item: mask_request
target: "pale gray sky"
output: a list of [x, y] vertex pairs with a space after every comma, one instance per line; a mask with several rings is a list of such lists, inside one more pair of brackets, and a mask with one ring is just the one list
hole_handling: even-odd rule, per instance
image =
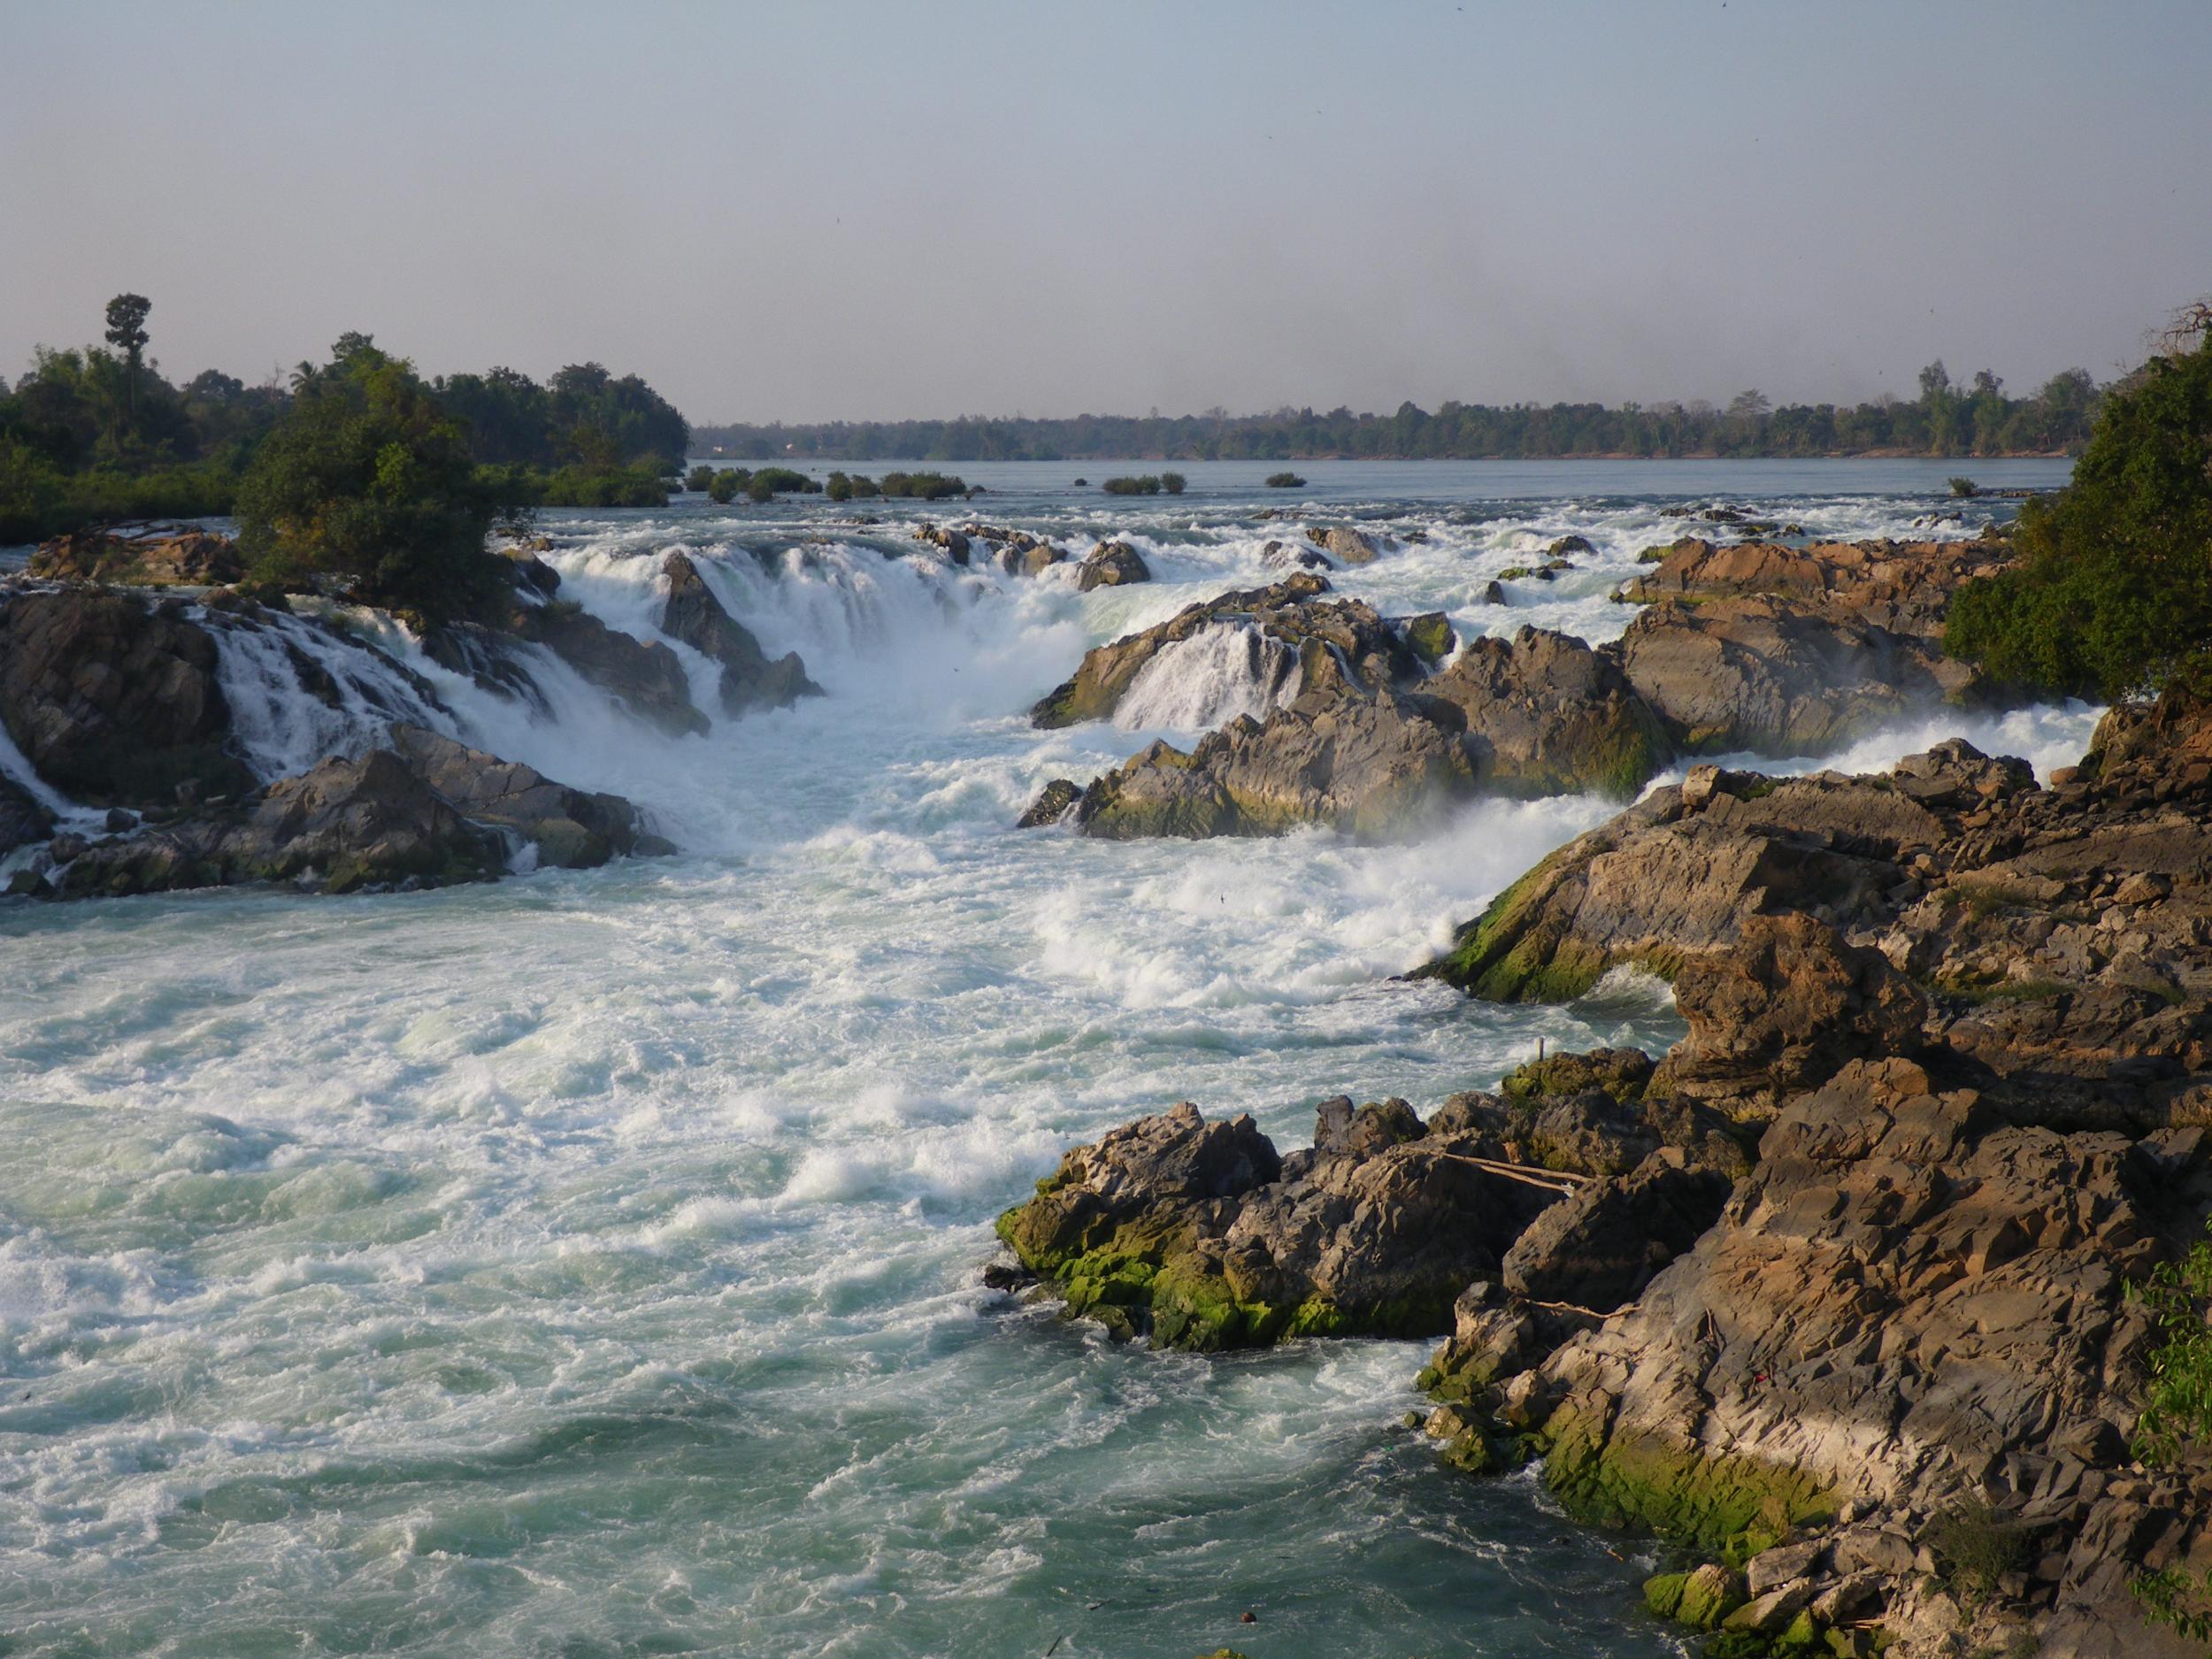
[[19, 373], [35, 345], [96, 338], [104, 299], [126, 288], [151, 296], [153, 350], [173, 377], [216, 365], [253, 380], [359, 327], [434, 372], [507, 364], [538, 375], [585, 357], [643, 373], [696, 421], [1274, 407], [1729, 396], [1754, 385], [1778, 399], [1912, 394], [1917, 366], [1939, 355], [1957, 377], [1987, 365], [2020, 388], [2075, 364], [2105, 377], [2140, 356], [2143, 330], [2212, 280], [2212, 4], [1555, 4], [695, 5], [0, 3], [0, 374]]

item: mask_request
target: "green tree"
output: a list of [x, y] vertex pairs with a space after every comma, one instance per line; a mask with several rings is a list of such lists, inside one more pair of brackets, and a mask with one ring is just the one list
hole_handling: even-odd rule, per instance
[[1999, 576], [1966, 585], [1952, 602], [1945, 642], [1951, 654], [1978, 662], [2001, 680], [2055, 694], [2117, 698], [2154, 690], [2212, 649], [2212, 311], [2195, 324], [2195, 344], [2156, 357], [2107, 396], [2069, 488], [2054, 499], [2024, 503], [2016, 539], [2020, 561]]
[[127, 367], [126, 393], [127, 416], [134, 428], [136, 419], [136, 390], [144, 348], [150, 338], [145, 324], [150, 310], [150, 301], [139, 295], [126, 293], [111, 298], [105, 309], [105, 340], [123, 355]]
[[362, 334], [342, 337], [329, 365], [300, 376], [294, 403], [265, 438], [238, 488], [240, 543], [258, 578], [281, 582], [323, 578], [367, 600], [440, 621], [486, 610], [503, 596], [512, 584], [505, 565], [486, 547], [494, 521], [516, 512], [511, 477], [474, 465], [465, 428], [403, 359], [389, 357]]

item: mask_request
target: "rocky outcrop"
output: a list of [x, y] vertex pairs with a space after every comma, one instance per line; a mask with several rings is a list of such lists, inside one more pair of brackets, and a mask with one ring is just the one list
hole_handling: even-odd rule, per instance
[[36, 579], [146, 587], [209, 587], [235, 582], [244, 575], [244, 564], [229, 537], [173, 526], [150, 526], [134, 531], [84, 530], [42, 544], [31, 557], [27, 573]]
[[1620, 816], [1550, 856], [1499, 895], [1482, 916], [1462, 928], [1453, 950], [1422, 972], [1491, 1000], [1564, 1000], [1586, 991], [1608, 968], [1630, 962], [1672, 978], [1689, 956], [1736, 947], [1747, 919], [1763, 911], [1800, 907], [1864, 942], [1889, 925], [1934, 865], [1939, 849], [1968, 833], [1969, 821], [2036, 788], [2021, 764], [1992, 762], [1961, 742], [1910, 759], [1888, 776], [1847, 777], [1829, 773], [1779, 780], [1699, 766], [1682, 785], [1657, 788]]
[[[1541, 1314], [1541, 1295], [1609, 1261], [1589, 1240], [1549, 1256], [1546, 1242], [1570, 1231], [1563, 1205], [1525, 1234], [1519, 1285], [1502, 1271], [1426, 1371], [1451, 1461], [1476, 1469], [1542, 1455], [1547, 1482], [1582, 1517], [1657, 1529], [1717, 1558], [1687, 1614], [1685, 1574], [1652, 1581], [1655, 1609], [1763, 1643], [1868, 1652], [1878, 1627], [1892, 1655], [1933, 1655], [1993, 1647], [2080, 1655], [2184, 1652], [2143, 1620], [2129, 1583], [2141, 1572], [2212, 1567], [2212, 1449], [2194, 1447], [2147, 1467], [2132, 1447], [2157, 1337], [2125, 1290], [2202, 1240], [2212, 1205], [2212, 710], [2178, 690], [2152, 707], [2116, 710], [2083, 767], [2039, 789], [2023, 767], [1949, 743], [1882, 778], [1763, 781], [1700, 769], [1678, 802], [1650, 801], [1532, 881], [1485, 960], [1506, 977], [1517, 949], [1540, 976], [1581, 948], [1609, 949], [1640, 927], [1654, 956], [1669, 953], [1691, 1033], [1650, 1075], [1644, 1093], [1770, 1125], [1718, 1221], [1615, 1314], [1580, 1324]], [[1608, 914], [1640, 864], [1647, 896], [1641, 921], [1617, 932]], [[1746, 863], [1764, 860], [1769, 879], [1743, 883]]]
[[[1418, 1380], [1436, 1402], [1423, 1424], [1454, 1465], [1475, 1472], [1542, 1459], [1544, 1480], [1579, 1517], [1662, 1532], [1693, 1556], [1646, 1586], [1655, 1612], [1721, 1634], [1717, 1651], [1934, 1659], [1977, 1651], [2170, 1655], [2189, 1651], [2144, 1621], [2136, 1587], [2149, 1572], [2194, 1610], [2212, 1565], [2212, 1455], [2193, 1419], [2172, 1444], [2144, 1435], [2160, 1343], [2201, 1333], [2203, 1275], [2173, 1271], [2212, 1216], [2212, 706], [2181, 690], [2108, 716], [2085, 763], [2039, 788], [2026, 767], [1951, 741], [1877, 777], [1770, 780], [1701, 766], [1547, 861], [1502, 897], [1439, 972], [1487, 995], [1573, 994], [1612, 962], [1636, 961], [1670, 973], [1690, 1033], [1656, 1067], [1634, 1050], [1547, 1056], [1421, 1120], [1401, 1102], [1323, 1105], [1312, 1150], [1250, 1165], [1233, 1187], [1153, 1204], [1142, 1179], [1111, 1189], [1080, 1152], [1001, 1232], [1079, 1306], [1201, 1348], [1267, 1340], [1291, 1332], [1406, 1331], [1440, 1322], [1451, 1278], [1450, 1333]], [[2176, 1287], [2166, 1330], [2129, 1285]], [[1466, 1194], [1448, 1165], [1522, 1188]]]
[[691, 703], [688, 680], [680, 660], [665, 643], [645, 641], [611, 627], [586, 611], [556, 601], [538, 605], [518, 605], [509, 619], [514, 636], [551, 650], [588, 680], [611, 693], [636, 717], [671, 735], [696, 734], [708, 729], [708, 718]]
[[1465, 644], [1445, 669], [1400, 690], [1341, 673], [1341, 655], [1307, 657], [1301, 694], [1261, 721], [1244, 716], [1185, 751], [1158, 741], [1087, 787], [1076, 816], [1083, 833], [1109, 838], [1275, 834], [1301, 826], [1323, 825], [1365, 835], [1400, 834], [1421, 825], [1443, 803], [1479, 792], [1525, 797], [1587, 788], [1630, 795], [1669, 756], [1659, 726], [1605, 656], [1567, 636], [1525, 628], [1510, 641], [1482, 638]]
[[[2116, 1509], [2170, 1532], [2170, 1560], [2185, 1557], [2203, 1529], [2204, 1508], [2171, 1486], [2162, 1517], [2124, 1446], [2149, 1333], [2122, 1286], [2147, 1273], [2177, 1218], [2199, 1219], [2212, 1192], [2202, 1133], [2166, 1131], [2137, 1144], [2118, 1134], [2005, 1126], [1970, 1090], [1947, 1090], [1910, 1061], [1852, 1061], [1821, 1090], [1796, 1100], [1767, 1133], [1757, 1167], [1710, 1233], [1656, 1277], [1626, 1314], [1569, 1339], [1531, 1372], [1491, 1386], [1518, 1399], [1552, 1488], [1584, 1517], [1654, 1527], [1749, 1567], [1750, 1601], [1778, 1593], [1828, 1629], [1883, 1622], [1905, 1652], [1946, 1652], [1948, 1636], [2042, 1626], [2046, 1652], [2073, 1653], [2089, 1632], [2129, 1632], [2124, 1652], [2160, 1652], [2105, 1553]], [[1986, 1585], [1931, 1591], [1967, 1528], [2010, 1538]]]
[[85, 846], [54, 843], [56, 865], [43, 879], [23, 882], [21, 889], [43, 896], [111, 895], [260, 882], [297, 881], [335, 894], [374, 885], [437, 885], [492, 878], [505, 869], [506, 846], [496, 832], [471, 824], [392, 751], [379, 749], [357, 759], [330, 758], [302, 776], [282, 780], [241, 806], [196, 814]]
[[1315, 1148], [1283, 1159], [1247, 1117], [1210, 1124], [1187, 1102], [1071, 1150], [1031, 1202], [1001, 1217], [998, 1232], [1028, 1270], [1050, 1279], [1072, 1312], [1100, 1318], [1121, 1333], [1202, 1350], [1254, 1346], [1302, 1333], [1421, 1334], [1446, 1328], [1452, 1302], [1472, 1275], [1491, 1270], [1530, 1221], [1571, 1185], [1566, 1179], [1486, 1167], [1469, 1134], [1429, 1133], [1402, 1101], [1350, 1110], [1348, 1102], [1325, 1102]]
[[1078, 574], [1079, 592], [1088, 593], [1099, 588], [1147, 582], [1152, 579], [1150, 570], [1138, 551], [1125, 541], [1099, 542], [1083, 561]]
[[[1532, 627], [1460, 645], [1440, 614], [1400, 624], [1400, 636], [1424, 663], [1451, 659], [1426, 680], [1411, 680], [1395, 661], [1386, 674], [1333, 639], [1333, 660], [1305, 650], [1295, 694], [1261, 721], [1225, 727], [1189, 752], [1157, 744], [1093, 784], [1080, 818], [1088, 833], [1104, 835], [1269, 833], [1299, 824], [1407, 825], [1412, 795], [1476, 791], [1525, 797], [1592, 790], [1630, 797], [1677, 753], [1819, 754], [1916, 713], [1981, 695], [1976, 671], [1942, 656], [1939, 629], [1950, 594], [2004, 557], [1958, 544], [1827, 544], [1809, 549], [1684, 541], [1636, 591], [1653, 602], [1616, 642], [1601, 647]], [[1263, 634], [1299, 638], [1281, 619], [1348, 605], [1314, 605], [1297, 577], [1273, 588], [1224, 597], [1089, 654], [1076, 676], [1038, 704], [1032, 718], [1043, 726], [1108, 714], [1158, 650], [1218, 618], [1249, 614]], [[1538, 571], [1505, 573], [1548, 578], [1563, 557]], [[1358, 800], [1366, 788], [1382, 792], [1369, 810]]]
[[1636, 603], [1702, 602], [1756, 596], [1778, 596], [1851, 616], [1893, 634], [1938, 638], [1951, 597], [1964, 582], [2001, 569], [2012, 555], [2003, 544], [1980, 541], [1818, 543], [1798, 547], [1758, 541], [1720, 545], [1692, 536], [1663, 549], [1655, 568], [1632, 578], [1622, 589], [1623, 596]]
[[1979, 684], [1975, 669], [1942, 655], [1939, 641], [1891, 631], [1862, 618], [1769, 595], [1687, 604], [1671, 601], [1647, 608], [1629, 626], [1617, 647], [1622, 672], [1684, 749], [1706, 753], [1747, 752], [1779, 757], [1822, 754], [1919, 710], [1966, 701]]
[[55, 839], [41, 867], [19, 874], [15, 890], [39, 897], [111, 895], [265, 882], [291, 882], [316, 891], [343, 893], [371, 887], [420, 887], [492, 879], [504, 872], [524, 841], [534, 843], [539, 864], [589, 868], [620, 854], [671, 852], [668, 843], [642, 831], [636, 809], [617, 795], [579, 791], [434, 733], [403, 726], [394, 728], [388, 743], [357, 758], [334, 757], [239, 801], [146, 823], [127, 823], [109, 837], [88, 843], [75, 835]]
[[391, 729], [388, 746], [417, 777], [471, 822], [505, 830], [534, 845], [541, 864], [588, 869], [631, 853], [664, 854], [674, 850], [664, 839], [643, 832], [637, 809], [618, 795], [578, 790], [553, 780], [526, 765], [507, 761], [423, 728], [402, 725]]
[[251, 772], [226, 749], [230, 717], [219, 681], [216, 642], [176, 599], [149, 603], [132, 593], [74, 588], [0, 594], [0, 723], [42, 780], [65, 795], [93, 805], [171, 806], [180, 788], [209, 796], [239, 794], [253, 787]]
[[1032, 710], [1032, 724], [1045, 729], [1110, 717], [1141, 671], [1164, 649], [1215, 626], [1235, 625], [1298, 650], [1301, 690], [1346, 683], [1363, 687], [1385, 687], [1418, 678], [1421, 664], [1399, 631], [1361, 601], [1321, 599], [1330, 587], [1319, 575], [1298, 574], [1264, 588], [1233, 591], [1185, 608], [1171, 619], [1087, 651], [1075, 675], [1041, 700]]
[[1687, 537], [1664, 550], [1655, 568], [1625, 583], [1619, 596], [1651, 606], [1627, 630], [1618, 646], [1624, 671], [1684, 748], [1699, 752], [1745, 751], [1778, 756], [1822, 753], [1916, 710], [1968, 700], [1984, 690], [1976, 670], [1942, 655], [1940, 633], [1951, 597], [1963, 583], [2001, 569], [2011, 556], [2004, 543], [1877, 541], [1791, 546], [1758, 541], [1727, 545]]
[[750, 631], [729, 616], [687, 554], [674, 551], [667, 556], [662, 567], [669, 587], [660, 622], [661, 631], [721, 664], [718, 692], [724, 712], [736, 718], [755, 710], [787, 707], [803, 695], [820, 695], [796, 651], [771, 660]]

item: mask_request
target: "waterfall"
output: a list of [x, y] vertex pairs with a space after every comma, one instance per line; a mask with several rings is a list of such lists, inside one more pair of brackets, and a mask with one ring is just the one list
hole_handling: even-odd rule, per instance
[[452, 717], [426, 680], [381, 651], [326, 624], [279, 611], [261, 611], [250, 617], [203, 609], [194, 618], [207, 628], [218, 645], [218, 681], [227, 703], [236, 750], [265, 781], [303, 772], [329, 756], [357, 756], [379, 742], [394, 722], [406, 722], [449, 732]]
[[1260, 718], [1296, 694], [1299, 657], [1296, 649], [1247, 622], [1214, 622], [1162, 649], [1134, 677], [1115, 712], [1114, 724], [1124, 730], [1154, 729], [1202, 730], [1217, 728], [1244, 714]]

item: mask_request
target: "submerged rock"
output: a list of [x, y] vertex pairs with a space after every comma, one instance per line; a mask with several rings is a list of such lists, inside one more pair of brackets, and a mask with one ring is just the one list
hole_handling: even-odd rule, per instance
[[1380, 556], [1388, 541], [1387, 537], [1375, 537], [1349, 526], [1310, 526], [1308, 536], [1314, 543], [1347, 565], [1358, 565], [1371, 562]]
[[1058, 824], [1076, 804], [1082, 794], [1081, 787], [1067, 778], [1050, 780], [1018, 820], [1016, 827], [1026, 829]]
[[669, 553], [662, 565], [669, 588], [660, 622], [661, 631], [720, 664], [718, 695], [724, 711], [735, 718], [756, 709], [788, 707], [803, 695], [820, 695], [820, 688], [809, 679], [798, 652], [770, 660], [751, 632], [729, 616], [687, 553]]

